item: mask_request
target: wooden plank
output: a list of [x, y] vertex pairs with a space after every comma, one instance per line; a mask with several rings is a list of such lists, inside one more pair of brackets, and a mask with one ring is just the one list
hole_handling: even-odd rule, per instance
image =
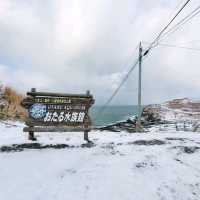
[[52, 126], [56, 126], [54, 127], [61, 126], [72, 126], [76, 128], [77, 127], [81, 125], [90, 126], [92, 124], [91, 121], [80, 123], [82, 122], [77, 123], [73, 122], [75, 123], [71, 122], [61, 122], [63, 123], [56, 122], [58, 123], [52, 122], [44, 122], [36, 120], [33, 120], [27, 119], [25, 122], [26, 125], [29, 126], [48, 126], [46, 127]]
[[47, 105], [64, 105], [73, 107], [76, 106], [84, 106], [88, 107], [92, 105], [94, 102], [95, 101], [91, 98], [87, 98], [69, 97], [36, 97], [28, 97], [24, 99], [23, 100], [21, 104], [22, 104], [22, 106], [28, 107], [35, 103], [41, 103]]
[[[36, 96], [33, 100], [32, 102], [36, 103], [53, 104], [58, 104], [73, 105], [80, 104], [78, 105], [85, 104], [91, 104], [93, 103], [93, 99], [91, 98], [83, 97], [85, 98], [77, 97], [49, 97], [51, 96], [46, 97]], [[30, 100], [29, 101], [30, 103]]]
[[59, 126], [61, 127], [57, 127], [53, 126], [55, 127], [24, 127], [23, 130], [25, 132], [84, 132], [82, 131], [86, 132], [84, 131], [88, 132], [92, 129], [90, 128], [78, 127], [74, 128], [76, 127], [68, 127], [62, 126], [64, 127]]
[[93, 98], [93, 96], [89, 94], [90, 95], [86, 94], [72, 94], [60, 93], [44, 92], [27, 92], [27, 96], [28, 95], [35, 97], [35, 96], [48, 97], [48, 96], [51, 97], [72, 97], [87, 98]]

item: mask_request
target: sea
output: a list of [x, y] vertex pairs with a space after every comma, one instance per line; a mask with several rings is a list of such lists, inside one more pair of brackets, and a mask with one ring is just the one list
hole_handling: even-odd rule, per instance
[[118, 106], [112, 105], [107, 107], [102, 111], [103, 106], [93, 106], [90, 110], [90, 114], [92, 121], [93, 126], [98, 127], [99, 127], [111, 124], [117, 122], [123, 121], [133, 117], [137, 115], [138, 107], [139, 106], [133, 105], [128, 105]]

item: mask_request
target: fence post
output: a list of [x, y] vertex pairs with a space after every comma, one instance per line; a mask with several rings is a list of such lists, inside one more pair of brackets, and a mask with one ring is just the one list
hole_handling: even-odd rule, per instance
[[84, 140], [88, 142], [89, 142], [88, 131], [84, 131]]
[[[34, 135], [34, 131], [29, 131], [29, 134], [28, 139], [34, 141], [36, 141], [37, 140]], [[32, 92], [36, 92], [36, 88], [32, 88], [31, 91]], [[33, 128], [35, 126], [30, 126], [30, 128]]]
[[180, 131], [179, 130], [177, 122], [175, 123], [176, 131]]
[[[88, 130], [84, 130], [84, 139], [85, 141], [90, 142], [88, 135]], [[86, 92], [87, 97], [88, 96], [90, 96], [90, 91], [88, 89]], [[84, 126], [85, 129], [88, 129], [88, 125], [87, 127], [85, 126]]]

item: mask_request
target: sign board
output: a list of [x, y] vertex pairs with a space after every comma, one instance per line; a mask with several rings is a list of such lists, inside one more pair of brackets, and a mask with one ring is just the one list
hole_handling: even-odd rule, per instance
[[26, 108], [28, 112], [28, 116], [25, 123], [28, 126], [24, 128], [24, 132], [29, 132], [29, 136], [30, 140], [35, 131], [36, 132], [59, 132], [80, 131], [89, 132], [91, 128], [92, 123], [89, 114], [89, 109], [94, 102], [93, 96], [89, 94], [89, 90], [86, 94], [62, 94], [56, 93], [38, 92], [34, 89], [32, 89], [31, 92], [27, 92], [27, 97], [22, 101], [22, 105]]

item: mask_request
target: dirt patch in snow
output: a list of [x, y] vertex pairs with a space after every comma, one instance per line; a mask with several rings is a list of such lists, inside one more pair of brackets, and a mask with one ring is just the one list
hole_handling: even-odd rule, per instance
[[178, 149], [183, 153], [191, 154], [197, 152], [199, 149], [200, 151], [200, 147], [198, 146], [176, 146], [172, 148], [177, 149]]
[[150, 166], [150, 167], [154, 167], [154, 164], [151, 162], [147, 163], [149, 162], [139, 162], [141, 163], [137, 163], [136, 166], [138, 168], [144, 168]]
[[56, 149], [73, 148], [90, 148], [94, 146], [94, 144], [93, 143], [89, 143], [83, 144], [79, 146], [64, 144], [49, 144], [45, 145], [38, 143], [26, 143], [22, 144], [15, 144], [8, 146], [1, 146], [0, 148], [0, 152], [18, 152], [22, 151], [26, 149]]
[[177, 138], [167, 137], [166, 140], [176, 141], [180, 141], [189, 140], [186, 138]]
[[133, 142], [130, 142], [127, 144], [132, 145], [132, 144], [135, 145], [146, 145], [144, 146], [153, 145], [164, 145], [165, 143], [165, 141], [159, 140], [153, 139], [155, 140], [137, 140]]
[[[67, 149], [78, 148], [91, 148], [96, 146], [96, 144], [92, 142], [88, 142], [81, 145], [77, 145], [61, 144], [48, 144], [34, 143], [30, 143], [16, 144], [0, 146], [0, 153], [3, 152], [19, 152], [23, 151], [27, 149], [33, 149], [31, 150], [37, 149], [35, 150], [46, 149], [62, 149], [69, 148]], [[137, 140], [132, 142], [124, 143], [124, 145], [143, 145], [147, 146], [154, 145], [164, 145], [165, 143], [165, 141], [159, 140], [153, 139], [155, 140]], [[101, 146], [99, 147], [106, 149], [114, 150], [114, 147], [119, 145], [123, 145], [123, 143], [119, 143], [115, 144], [116, 143], [112, 142], [108, 144], [104, 144]]]

